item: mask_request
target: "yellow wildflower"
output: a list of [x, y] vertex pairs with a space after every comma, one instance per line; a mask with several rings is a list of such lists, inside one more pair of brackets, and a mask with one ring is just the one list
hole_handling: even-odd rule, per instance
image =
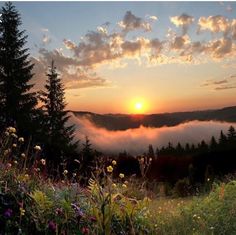
[[24, 142], [24, 138], [22, 137], [21, 137], [17, 140], [22, 143]]
[[68, 174], [68, 170], [65, 169], [63, 172], [64, 175], [67, 175]]
[[113, 171], [113, 167], [111, 165], [107, 167], [107, 172], [112, 173]]
[[35, 145], [34, 149], [37, 151], [41, 151], [41, 147], [39, 145]]
[[113, 164], [114, 166], [118, 164], [117, 163], [114, 159], [112, 162], [112, 166]]
[[22, 153], [21, 156], [23, 158], [27, 157], [26, 156], [25, 153]]
[[25, 211], [21, 206], [20, 208], [20, 216], [24, 216], [25, 215]]
[[126, 184], [122, 184], [122, 186], [123, 188], [127, 188], [127, 185]]
[[119, 176], [121, 179], [124, 178], [124, 174], [122, 173], [120, 173]]

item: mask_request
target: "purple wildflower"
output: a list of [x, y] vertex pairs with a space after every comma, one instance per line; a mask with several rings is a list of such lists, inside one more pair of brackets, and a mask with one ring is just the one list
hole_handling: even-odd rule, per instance
[[13, 212], [11, 208], [10, 210], [9, 207], [4, 213], [4, 217], [9, 218], [11, 217]]
[[48, 226], [49, 230], [53, 231], [54, 233], [56, 231], [56, 227], [57, 227], [56, 223], [53, 221], [49, 221]]
[[80, 218], [84, 216], [84, 214], [82, 210], [74, 203], [71, 204], [71, 205], [74, 210], [76, 214], [76, 216]]

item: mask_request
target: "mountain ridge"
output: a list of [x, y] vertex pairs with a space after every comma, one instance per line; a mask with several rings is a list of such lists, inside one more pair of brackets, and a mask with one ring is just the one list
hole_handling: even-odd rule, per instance
[[146, 114], [99, 114], [91, 112], [85, 111], [71, 111], [76, 117], [81, 118], [86, 118], [90, 120], [94, 124], [99, 127], [105, 128], [109, 130], [124, 130], [133, 128], [137, 128], [141, 126], [151, 127], [174, 126], [185, 122], [197, 120], [200, 121], [217, 121], [232, 122], [236, 122], [236, 106], [231, 106], [229, 107], [225, 107], [218, 109], [199, 110], [195, 111], [189, 111], [168, 113]]

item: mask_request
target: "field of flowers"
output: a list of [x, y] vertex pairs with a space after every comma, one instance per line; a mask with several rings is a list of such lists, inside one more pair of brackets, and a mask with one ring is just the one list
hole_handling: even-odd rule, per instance
[[121, 171], [118, 178], [113, 178], [113, 172], [116, 166], [116, 161], [112, 159], [109, 165], [99, 167], [91, 178], [87, 187], [82, 187], [78, 184], [79, 172], [70, 172], [66, 169], [63, 170], [61, 179], [53, 180], [46, 175], [46, 160], [41, 157], [41, 146], [35, 146], [22, 149], [24, 138], [18, 137], [15, 128], [9, 127], [3, 135], [0, 152], [0, 234], [72, 234], [101, 234], [105, 235], [114, 234], [154, 234], [186, 235], [193, 234], [197, 235], [208, 234], [236, 234], [236, 181], [232, 179], [224, 183], [213, 184], [211, 192], [205, 195], [183, 198], [169, 198], [156, 195], [145, 188], [146, 185], [126, 177]]

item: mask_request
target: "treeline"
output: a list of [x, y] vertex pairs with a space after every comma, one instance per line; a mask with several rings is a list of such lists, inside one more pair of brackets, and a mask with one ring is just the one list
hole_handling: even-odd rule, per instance
[[139, 165], [141, 159], [143, 159], [144, 163], [147, 167], [145, 177], [150, 180], [156, 180], [162, 182], [169, 182], [175, 184], [179, 179], [188, 178], [191, 184], [208, 182], [209, 180], [213, 181], [215, 177], [220, 177], [226, 174], [236, 172], [236, 132], [233, 126], [230, 126], [227, 133], [225, 135], [222, 130], [218, 140], [213, 136], [208, 144], [203, 140], [196, 145], [188, 143], [183, 146], [179, 143], [174, 147], [170, 142], [166, 147], [158, 148], [154, 151], [153, 145], [149, 145], [147, 152], [142, 155], [137, 157], [130, 155], [126, 152], [122, 153], [118, 156], [118, 164], [117, 169], [130, 175], [135, 174], [139, 176], [142, 176]]
[[[34, 66], [31, 61], [29, 49], [25, 47], [27, 42], [27, 36], [24, 30], [20, 29], [22, 24], [20, 15], [11, 2], [6, 2], [0, 11], [0, 102], [0, 130], [2, 134], [7, 127], [11, 126], [17, 129], [18, 136], [23, 136], [25, 139], [25, 145], [33, 145], [37, 144], [41, 146], [42, 150], [42, 157], [46, 158], [48, 169], [57, 169], [63, 161], [65, 163], [71, 162], [78, 157], [77, 144], [73, 139], [74, 133], [74, 127], [67, 124], [69, 117], [68, 113], [65, 109], [66, 105], [65, 100], [64, 88], [60, 77], [57, 71], [52, 58], [52, 62], [49, 66], [48, 71], [45, 71], [45, 76], [42, 80], [45, 84], [43, 90], [36, 90], [32, 81], [34, 76], [33, 71]], [[0, 137], [1, 144], [3, 137]]]

